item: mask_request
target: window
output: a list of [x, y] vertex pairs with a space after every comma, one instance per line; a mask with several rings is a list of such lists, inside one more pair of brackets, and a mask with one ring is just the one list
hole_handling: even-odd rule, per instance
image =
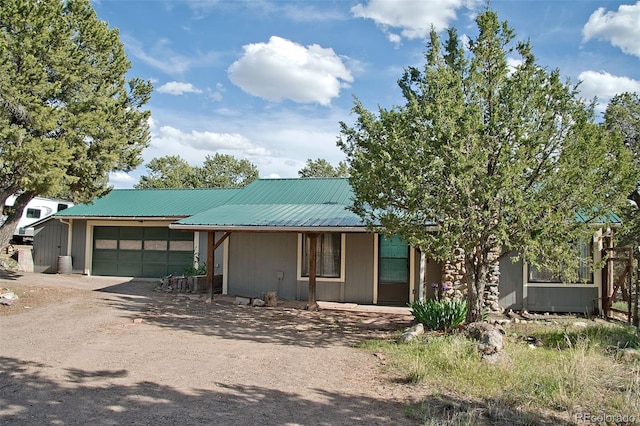
[[[580, 283], [593, 283], [593, 274], [589, 267], [589, 262], [593, 256], [592, 251], [592, 245], [584, 242], [579, 243], [580, 260], [580, 264], [576, 272], [578, 277], [577, 282]], [[557, 283], [566, 281], [563, 277], [559, 277], [551, 272], [546, 270], [537, 268], [533, 265], [528, 265], [528, 281], [535, 283]]]
[[68, 205], [67, 204], [63, 204], [59, 203], [57, 206], [57, 210], [58, 212], [64, 210], [68, 208]]
[[[316, 252], [316, 276], [323, 278], [340, 278], [341, 274], [342, 250], [342, 234], [320, 234], [317, 239]], [[303, 277], [309, 277], [309, 238], [303, 235], [302, 242], [302, 252], [301, 269]]]
[[40, 218], [41, 214], [41, 210], [39, 209], [28, 208], [26, 214], [26, 216], [27, 218], [36, 219]]

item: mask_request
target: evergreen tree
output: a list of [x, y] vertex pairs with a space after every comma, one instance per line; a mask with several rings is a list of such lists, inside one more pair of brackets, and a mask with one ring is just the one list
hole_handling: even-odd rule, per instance
[[126, 81], [125, 77], [130, 65], [116, 29], [109, 29], [107, 23], [98, 20], [89, 0], [49, 0], [45, 1], [5, 0], [0, 9], [0, 203], [4, 203], [11, 194], [18, 194], [13, 212], [0, 228], [0, 246], [6, 245], [28, 202], [37, 195], [47, 196], [65, 192], [76, 202], [84, 202], [108, 192], [108, 176], [111, 171], [128, 171], [141, 163], [140, 153], [149, 144], [148, 112], [141, 109], [148, 101], [152, 88], [150, 83], [136, 78]]
[[[593, 106], [580, 100], [575, 86], [562, 81], [558, 70], [549, 71], [537, 64], [528, 42], [514, 42], [514, 31], [488, 8], [476, 18], [478, 34], [464, 50], [455, 30], [450, 29], [444, 51], [435, 30], [431, 32], [424, 69], [408, 68], [398, 82], [407, 104], [374, 112], [367, 111], [357, 99], [353, 108], [358, 120], [352, 127], [342, 123], [338, 145], [347, 154], [355, 196], [354, 209], [372, 229], [398, 236], [440, 262], [450, 260], [457, 247], [464, 251], [468, 294], [468, 322], [481, 320], [484, 306], [484, 291], [492, 268], [500, 258], [516, 252], [529, 263], [557, 272], [564, 271], [568, 280], [575, 279], [580, 258], [575, 242], [591, 239], [595, 231], [592, 222], [608, 218], [606, 213], [618, 206], [633, 184], [630, 156], [619, 138], [613, 138], [594, 122]], [[520, 55], [521, 63], [513, 69], [509, 67], [506, 59], [514, 54]], [[428, 225], [436, 225], [437, 231], [431, 232]]]

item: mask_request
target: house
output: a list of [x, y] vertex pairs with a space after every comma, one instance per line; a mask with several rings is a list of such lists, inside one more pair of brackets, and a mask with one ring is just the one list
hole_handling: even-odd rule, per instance
[[[316, 240], [316, 299], [320, 300], [366, 304], [404, 305], [422, 297], [433, 297], [432, 283], [441, 281], [445, 267], [397, 238], [389, 238], [369, 232], [358, 216], [349, 210], [353, 194], [347, 178], [316, 178], [311, 179], [260, 179], [242, 189], [154, 190], [117, 190], [89, 205], [78, 205], [58, 213], [51, 218], [36, 225], [34, 259], [38, 271], [52, 272], [53, 258], [38, 254], [58, 245], [61, 254], [73, 256], [73, 272], [88, 274], [156, 277], [180, 273], [186, 265], [207, 260], [209, 274], [222, 276], [222, 293], [255, 298], [273, 290], [283, 299], [308, 300], [311, 239]], [[601, 274], [584, 272], [584, 284], [564, 284], [526, 264], [505, 258], [500, 263], [500, 305], [504, 308], [559, 312], [590, 312], [601, 308], [603, 280]], [[593, 243], [585, 245], [584, 255], [599, 260], [602, 247], [601, 234], [595, 234]]]

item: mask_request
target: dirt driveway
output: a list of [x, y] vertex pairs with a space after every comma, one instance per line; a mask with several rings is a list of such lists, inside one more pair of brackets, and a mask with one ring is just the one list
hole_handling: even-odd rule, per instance
[[180, 295], [155, 292], [151, 282], [98, 277], [10, 273], [0, 273], [0, 286], [12, 289], [20, 298], [13, 306], [0, 306], [0, 424], [26, 425], [121, 424], [167, 425], [186, 424], [343, 425], [358, 424], [413, 424], [406, 415], [404, 405], [412, 400], [414, 390], [386, 376], [378, 358], [371, 353], [352, 346], [372, 336], [382, 336], [392, 328], [404, 327], [408, 317], [374, 314], [359, 314], [330, 311], [308, 312], [290, 305], [273, 308], [257, 308], [234, 305], [231, 299], [219, 298], [209, 305], [196, 295]]

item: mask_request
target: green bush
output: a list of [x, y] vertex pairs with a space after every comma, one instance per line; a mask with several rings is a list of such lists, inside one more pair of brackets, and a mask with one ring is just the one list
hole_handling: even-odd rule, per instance
[[425, 302], [416, 301], [411, 304], [411, 312], [415, 319], [429, 329], [436, 330], [448, 331], [458, 326], [465, 320], [467, 311], [467, 304], [466, 300], [447, 299], [439, 300], [432, 299]]

